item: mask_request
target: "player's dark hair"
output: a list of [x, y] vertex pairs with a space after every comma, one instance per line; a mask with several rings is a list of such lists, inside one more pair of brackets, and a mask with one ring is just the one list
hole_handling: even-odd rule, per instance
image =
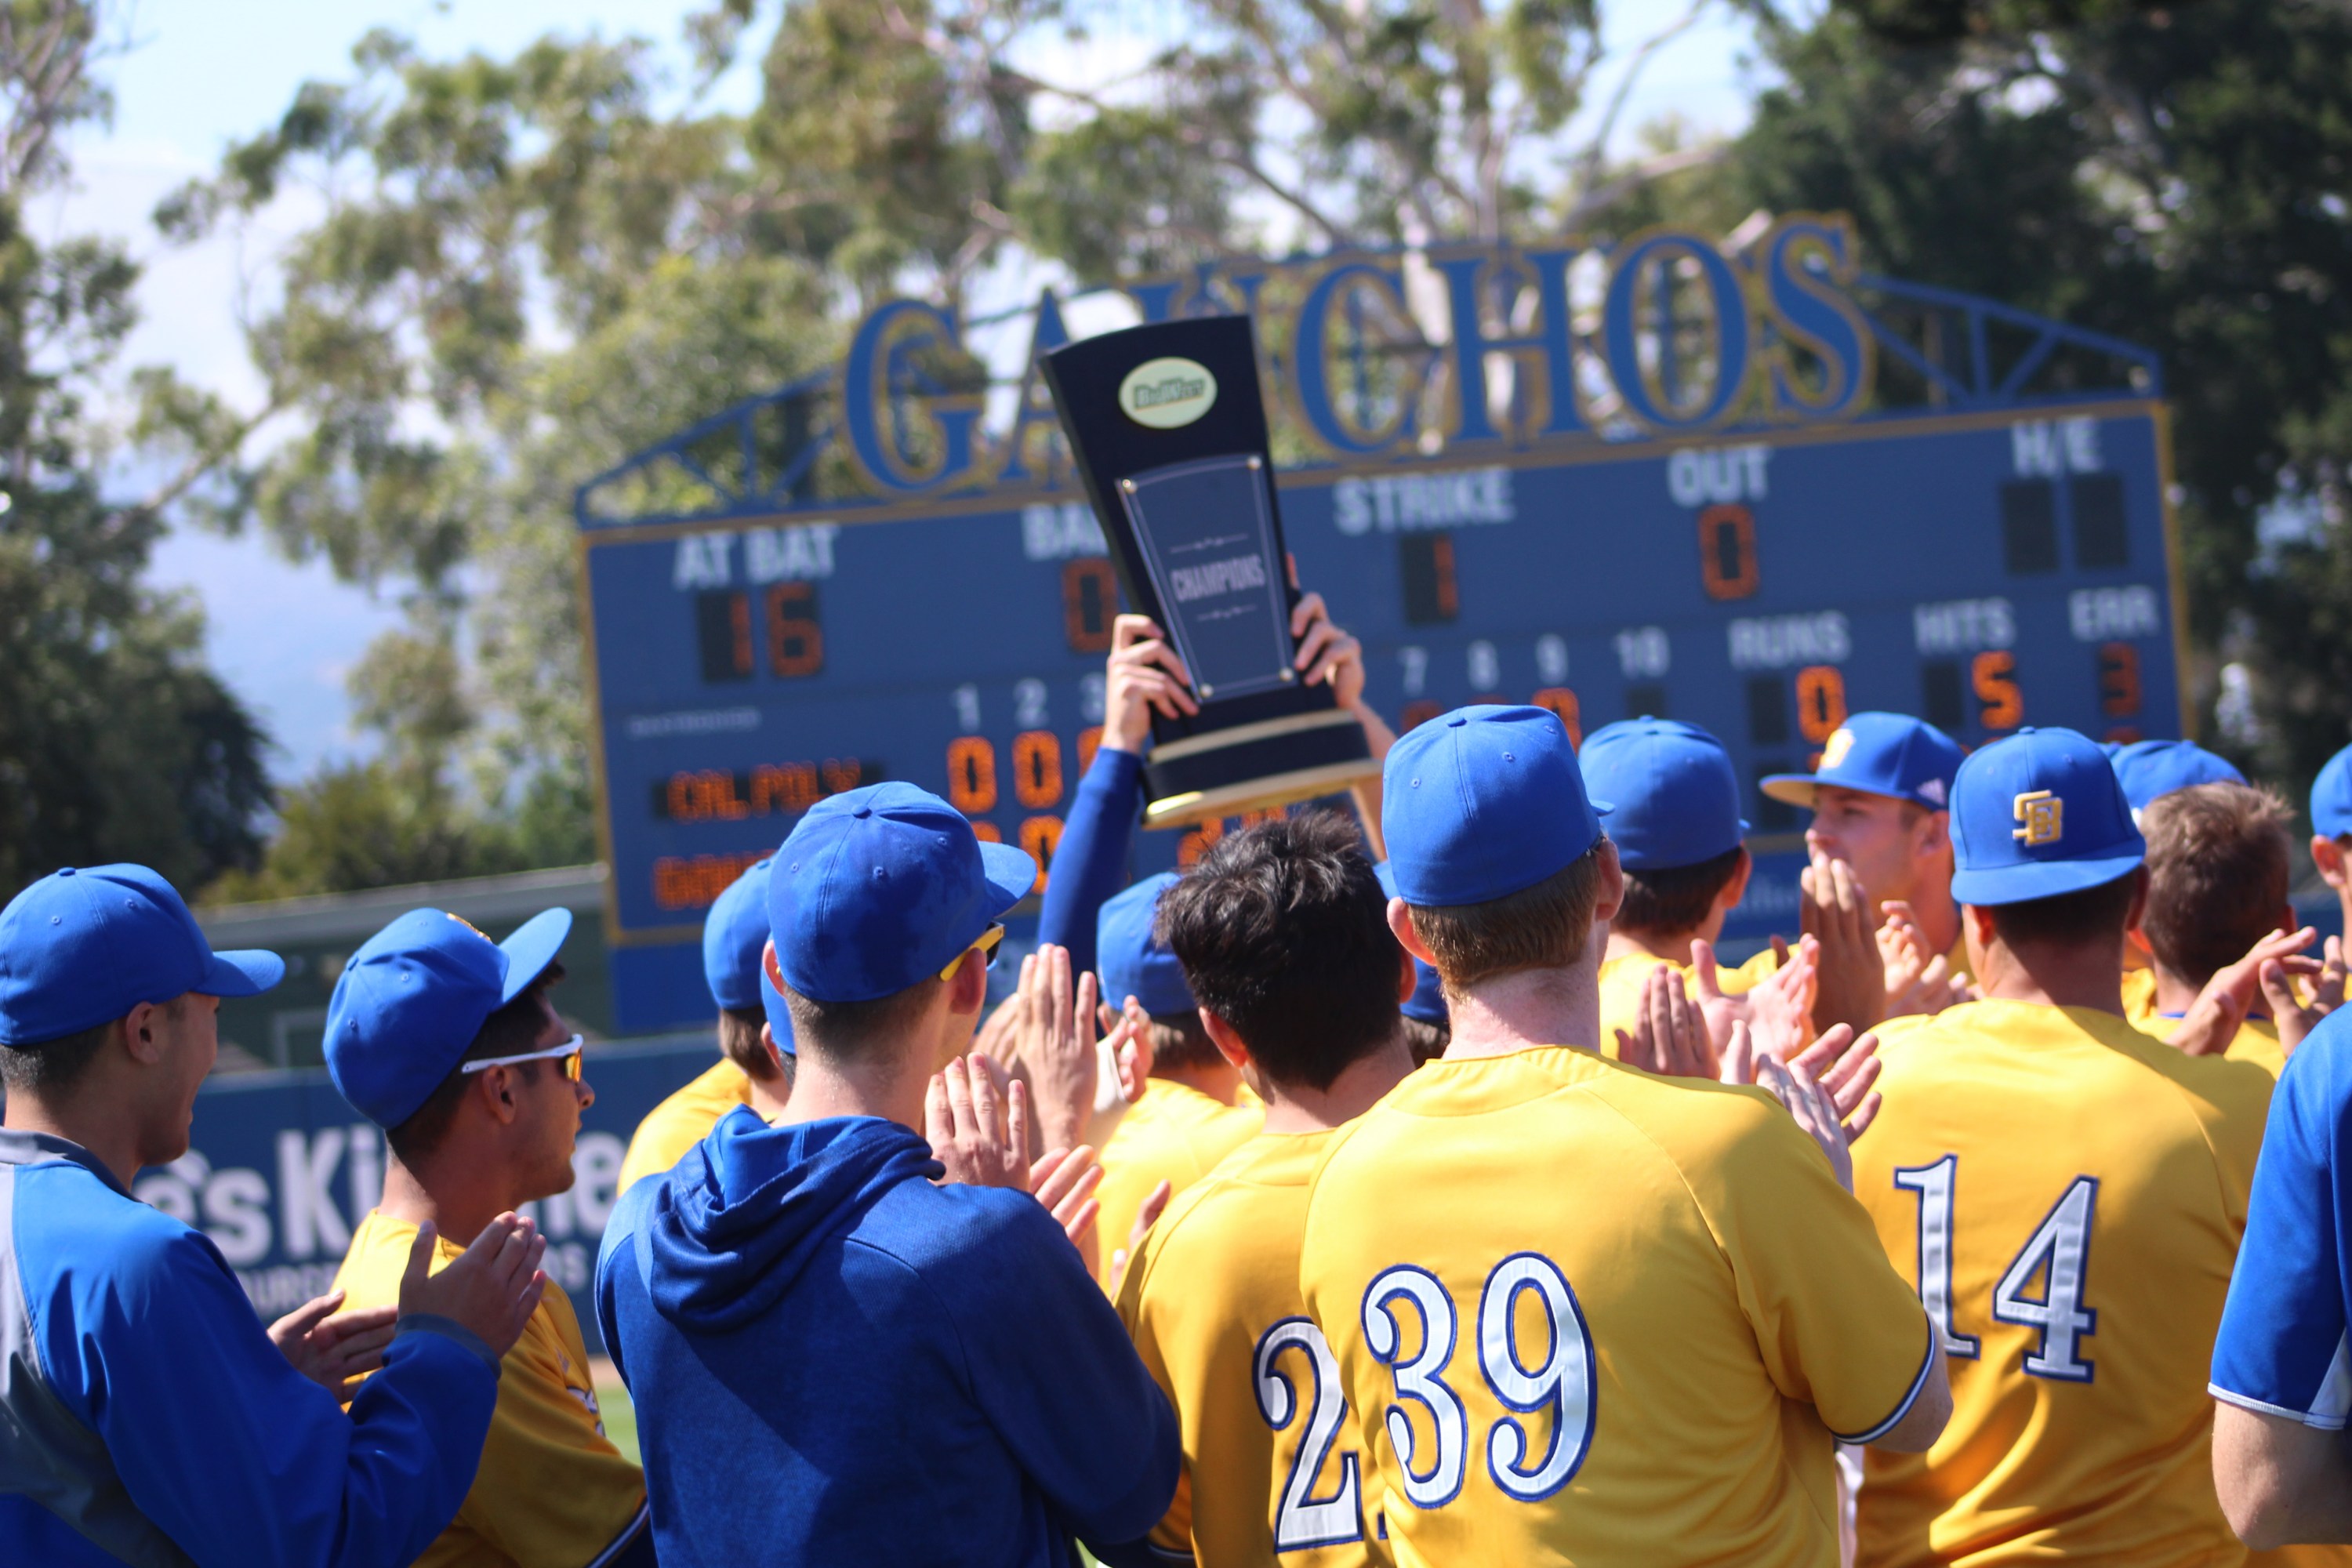
[[2144, 809], [2141, 826], [2147, 844], [2150, 889], [2141, 925], [2158, 963], [2176, 976], [2200, 986], [2216, 972], [2243, 957], [2254, 943], [2275, 929], [2291, 888], [2290, 806], [2270, 791], [2238, 784], [2216, 783], [2168, 792]]
[[1402, 1022], [1404, 1037], [1416, 1068], [1442, 1056], [1450, 1043], [1450, 1025], [1430, 1022], [1404, 1015]]
[[105, 1043], [123, 1021], [116, 1019], [68, 1035], [29, 1045], [0, 1047], [0, 1086], [10, 1091], [42, 1097], [68, 1095], [89, 1072]]
[[1573, 964], [1590, 942], [1601, 887], [1599, 842], [1580, 858], [1538, 883], [1502, 898], [1475, 904], [1446, 907], [1407, 906], [1414, 931], [1430, 951], [1449, 998], [1456, 997], [1468, 986], [1492, 976], [1522, 969]]
[[785, 986], [783, 992], [793, 1020], [796, 1049], [810, 1050], [834, 1063], [845, 1064], [883, 1053], [905, 1037], [929, 1007], [937, 989], [947, 983], [930, 975], [900, 992], [866, 1001], [827, 1002], [807, 997]]
[[[723, 1056], [757, 1082], [771, 1084], [779, 1081], [779, 1071], [762, 1041], [761, 1031], [768, 1020], [763, 1006], [721, 1008], [717, 1024], [718, 1039]], [[788, 1091], [793, 1079], [794, 1060], [791, 1054], [779, 1051], [782, 1084]]]
[[[565, 975], [562, 963], [551, 963], [515, 997], [489, 1014], [459, 1061], [416, 1110], [399, 1125], [385, 1131], [384, 1138], [393, 1154], [408, 1166], [432, 1154], [446, 1138], [471, 1077], [461, 1070], [463, 1062], [522, 1054], [531, 1050], [544, 1026], [545, 992]], [[535, 1084], [546, 1062], [518, 1063], [518, 1069], [527, 1084]]]
[[1149, 1015], [1149, 1037], [1153, 1048], [1153, 1075], [1163, 1077], [1166, 1069], [1194, 1071], [1213, 1068], [1223, 1060], [1195, 1012]]
[[2012, 951], [2039, 946], [2066, 946], [2114, 937], [2119, 941], [2146, 868], [2136, 868], [2110, 881], [2064, 894], [1990, 907], [1995, 936]]
[[1614, 928], [1664, 938], [1685, 937], [1702, 926], [1721, 892], [1738, 874], [1747, 852], [1744, 846], [1736, 846], [1723, 854], [1691, 866], [1623, 869], [1624, 899], [1612, 922]]
[[1400, 1018], [1397, 993], [1403, 955], [1385, 921], [1386, 899], [1353, 822], [1332, 811], [1312, 811], [1265, 822], [1221, 838], [1161, 897], [1156, 919], [1156, 937], [1178, 958], [1197, 1003], [1233, 1027], [1274, 1082], [1326, 1089], [1353, 1062], [1397, 1038]]

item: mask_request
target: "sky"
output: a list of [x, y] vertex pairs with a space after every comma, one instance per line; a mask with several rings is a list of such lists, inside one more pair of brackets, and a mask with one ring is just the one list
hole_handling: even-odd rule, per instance
[[[243, 402], [259, 392], [238, 331], [240, 300], [268, 293], [271, 253], [316, 213], [301, 196], [285, 197], [239, 240], [226, 235], [184, 250], [163, 247], [147, 220], [157, 200], [184, 181], [212, 171], [225, 147], [272, 123], [304, 79], [348, 75], [352, 45], [373, 27], [408, 34], [428, 56], [508, 55], [548, 32], [648, 37], [681, 80], [688, 62], [679, 30], [698, 0], [142, 0], [131, 16], [128, 51], [104, 68], [118, 100], [112, 125], [85, 129], [72, 143], [75, 180], [33, 214], [51, 237], [98, 231], [124, 237], [147, 266], [139, 291], [143, 313], [123, 364], [170, 363], [187, 378]], [[336, 582], [322, 562], [290, 562], [262, 539], [178, 531], [162, 542], [150, 570], [154, 584], [192, 593], [206, 610], [211, 662], [277, 738], [271, 773], [289, 783], [326, 762], [363, 755], [367, 746], [352, 727], [344, 679], [373, 637], [400, 622], [397, 600]], [[1737, 132], [1749, 95], [1746, 28], [1719, 0], [1648, 65], [1621, 124], [1627, 130], [1671, 111], [1703, 134]], [[1684, 16], [1685, 0], [1636, 0], [1604, 9], [1612, 48], [1628, 48]], [[1055, 80], [1084, 86], [1089, 74], [1114, 70], [1135, 53], [1112, 37], [1045, 61]], [[711, 89], [729, 107], [749, 106], [758, 84], [747, 60]], [[1132, 14], [1156, 33], [1166, 12], [1138, 0]], [[777, 7], [769, 0], [753, 40], [764, 36]]]

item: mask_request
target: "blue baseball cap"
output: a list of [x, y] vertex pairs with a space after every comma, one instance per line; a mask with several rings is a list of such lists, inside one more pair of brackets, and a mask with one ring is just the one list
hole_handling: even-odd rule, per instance
[[766, 884], [772, 855], [751, 865], [717, 898], [705, 918], [702, 941], [704, 974], [714, 1001], [721, 1008], [742, 1009], [761, 1005], [762, 957], [770, 938]]
[[2309, 806], [2315, 833], [2335, 839], [2352, 833], [2352, 746], [2347, 746], [2328, 759], [2314, 782]]
[[1951, 893], [1959, 903], [1988, 907], [2043, 899], [2110, 882], [2143, 863], [2147, 848], [2113, 769], [2095, 743], [2072, 730], [2028, 728], [1974, 752], [1961, 766], [1955, 785], [1951, 821], [1957, 861]]
[[1577, 754], [1587, 791], [1613, 804], [1607, 829], [1624, 866], [1636, 870], [1664, 869], [1698, 865], [1738, 847], [1748, 826], [1739, 814], [1740, 784], [1730, 757], [1715, 736], [1692, 724], [1645, 716], [1609, 724], [1587, 736]]
[[907, 783], [884, 783], [827, 797], [807, 812], [772, 859], [768, 879], [768, 920], [785, 985], [812, 1000], [842, 1003], [872, 1000], [897, 994], [938, 973], [982, 936], [992, 923], [1029, 892], [1037, 877], [1036, 860], [1017, 847], [979, 841], [966, 818], [942, 799]]
[[1490, 901], [1533, 886], [1577, 861], [1599, 841], [1608, 804], [1589, 800], [1572, 743], [1559, 718], [1548, 710], [1527, 706], [1472, 705], [1425, 721], [1391, 747], [1383, 767], [1382, 827], [1399, 897], [1418, 907], [1454, 907]]
[[2135, 823], [2153, 800], [2179, 789], [2214, 783], [2246, 784], [2242, 771], [2222, 758], [2185, 740], [2153, 740], [2127, 744], [2112, 755], [2111, 763], [2130, 806]]
[[1134, 883], [1103, 903], [1097, 921], [1097, 971], [1100, 980], [1102, 999], [1116, 1009], [1128, 995], [1134, 995], [1148, 1014], [1192, 1014], [1197, 1005], [1177, 956], [1157, 942], [1154, 928], [1158, 905], [1162, 893], [1179, 879], [1175, 872], [1163, 872]]
[[573, 922], [570, 910], [553, 908], [532, 917], [500, 943], [455, 914], [426, 907], [402, 914], [367, 940], [348, 960], [331, 997], [324, 1047], [330, 1076], [349, 1103], [381, 1128], [395, 1128], [412, 1116], [457, 1067], [491, 1014], [517, 997], [554, 961]]
[[[1416, 982], [1413, 993], [1402, 1006], [1403, 1015], [1423, 1022], [1440, 1026], [1450, 1026], [1450, 1013], [1443, 993], [1441, 977], [1432, 965], [1411, 953]], [[1383, 860], [1374, 868], [1382, 890], [1391, 898], [1398, 897], [1394, 874], [1390, 862]]]
[[0, 1046], [29, 1047], [123, 1018], [139, 1004], [162, 1004], [190, 992], [216, 996], [250, 996], [276, 985], [286, 972], [283, 959], [261, 949], [214, 952], [182, 898], [161, 875], [143, 866], [128, 863], [60, 869], [28, 885], [0, 913]]
[[767, 971], [763, 960], [769, 945], [763, 939], [762, 947], [763, 959], [759, 978], [760, 998], [774, 1044], [782, 1055], [797, 1056], [793, 1024], [786, 1000]]
[[1811, 810], [1818, 788], [1825, 784], [1908, 801], [1935, 811], [1950, 808], [1953, 782], [1965, 754], [1958, 743], [1937, 727], [1905, 714], [1867, 711], [1852, 714], [1825, 742], [1819, 768], [1814, 773], [1768, 775], [1759, 784], [1768, 797]]

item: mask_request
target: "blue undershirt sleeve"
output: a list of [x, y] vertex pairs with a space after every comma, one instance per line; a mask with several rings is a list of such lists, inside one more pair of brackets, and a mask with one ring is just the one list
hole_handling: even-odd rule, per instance
[[1127, 885], [1129, 851], [1140, 808], [1140, 756], [1106, 747], [1097, 750], [1081, 782], [1066, 821], [1040, 909], [1038, 942], [1063, 946], [1071, 952], [1074, 975], [1094, 970], [1097, 961], [1097, 923], [1101, 906]]

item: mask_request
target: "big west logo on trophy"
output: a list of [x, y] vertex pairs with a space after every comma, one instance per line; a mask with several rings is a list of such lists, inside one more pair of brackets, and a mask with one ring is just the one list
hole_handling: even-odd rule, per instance
[[1148, 826], [1175, 826], [1322, 795], [1378, 773], [1360, 727], [1326, 686], [1302, 686], [1297, 676], [1281, 526], [1250, 320], [1232, 315], [1168, 321], [1108, 333], [1053, 351], [1040, 362], [1081, 477], [1106, 533], [1128, 603], [1164, 628], [1191, 675], [1202, 709], [1192, 719], [1154, 719], [1154, 750], [1145, 768]]

